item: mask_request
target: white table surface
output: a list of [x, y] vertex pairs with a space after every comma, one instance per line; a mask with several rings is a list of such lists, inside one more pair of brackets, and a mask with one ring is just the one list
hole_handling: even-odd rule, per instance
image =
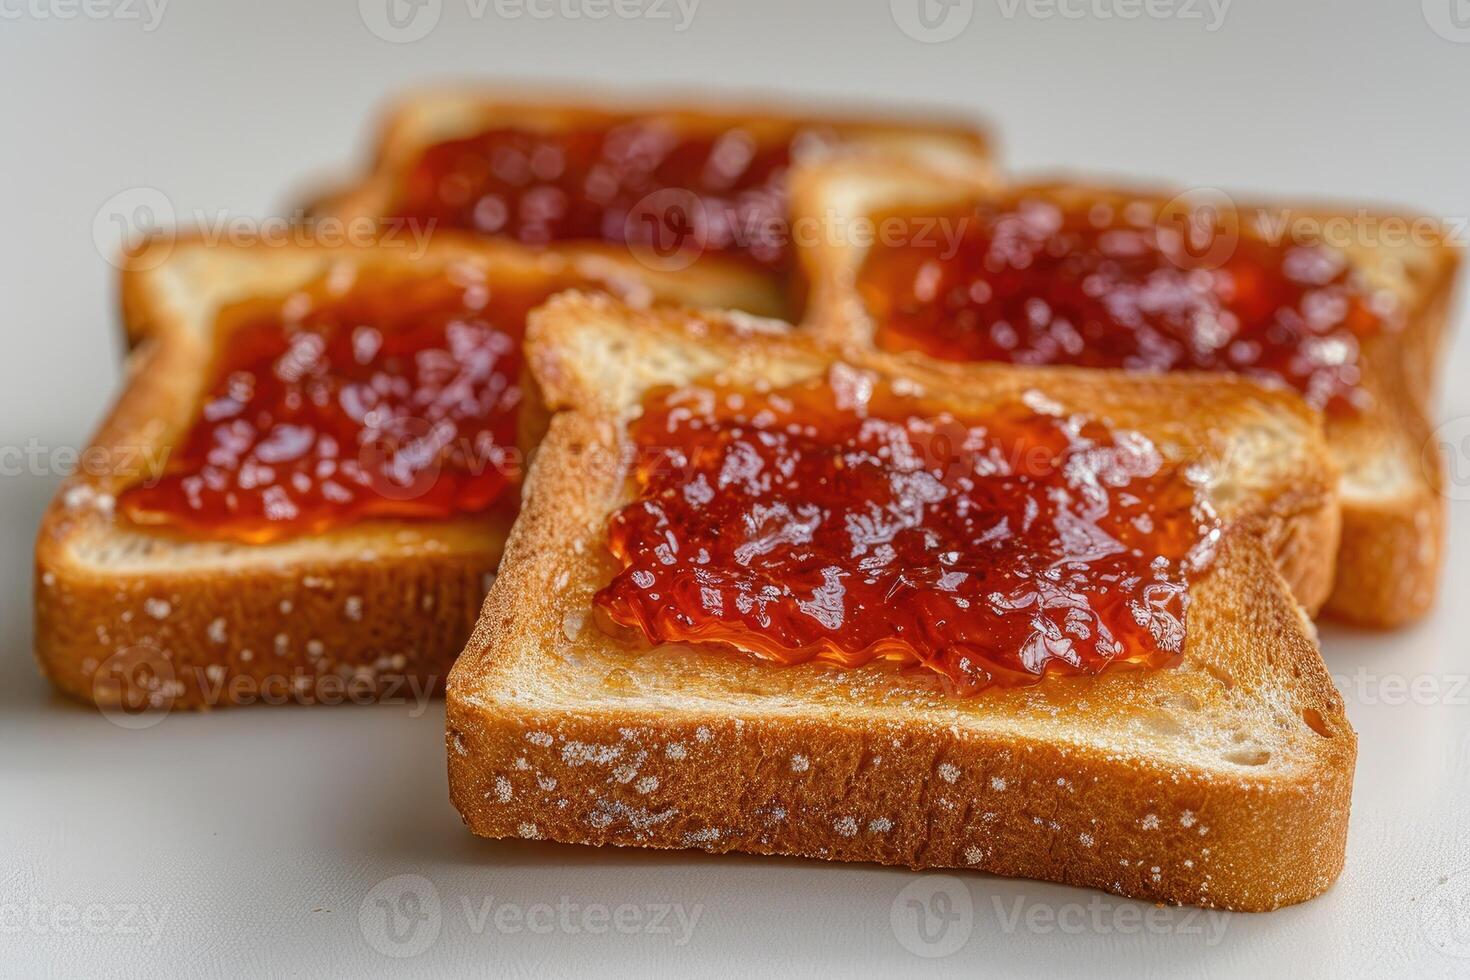
[[[1405, 202], [1441, 215], [1470, 215], [1470, 32], [1449, 17], [1459, 0], [1381, 3], [1235, 1], [1219, 23], [1204, 0], [1152, 8], [1179, 15], [1125, 20], [1127, 1], [960, 0], [929, 30], [908, 1], [701, 0], [684, 30], [677, 6], [646, 0], [643, 19], [592, 19], [598, 0], [560, 0], [578, 19], [517, 1], [425, 0], [413, 43], [390, 42], [381, 1], [164, 3], [159, 20], [138, 0], [81, 7], [66, 0], [0, 0], [0, 319], [0, 450], [37, 445], [45, 465], [0, 475], [0, 973], [18, 976], [411, 973], [710, 975], [760, 967], [796, 975], [869, 974], [1168, 976], [1464, 976], [1470, 973], [1470, 628], [1470, 504], [1458, 501], [1441, 608], [1423, 626], [1384, 636], [1325, 630], [1325, 655], [1342, 682], [1361, 741], [1347, 869], [1330, 893], [1306, 905], [1254, 918], [1156, 908], [1066, 887], [980, 876], [926, 877], [871, 867], [479, 841], [466, 833], [446, 799], [440, 706], [263, 710], [170, 716], [146, 731], [129, 731], [51, 694], [30, 662], [30, 550], [37, 519], [60, 477], [57, 452], [83, 443], [119, 378], [110, 270], [93, 241], [118, 193], [160, 195], [175, 214], [261, 215], [357, 156], [370, 107], [401, 84], [477, 74], [653, 84], [682, 95], [690, 84], [765, 88], [854, 101], [924, 99], [983, 111], [999, 128], [1012, 165], [1150, 174], [1188, 185]], [[1444, 418], [1470, 416], [1470, 339], [1461, 336], [1449, 368]], [[385, 926], [380, 898], [418, 915], [402, 933]], [[911, 898], [934, 912], [927, 935], [904, 924]], [[1462, 455], [1458, 496], [1470, 496], [1470, 459]], [[623, 905], [626, 934], [606, 922]]]

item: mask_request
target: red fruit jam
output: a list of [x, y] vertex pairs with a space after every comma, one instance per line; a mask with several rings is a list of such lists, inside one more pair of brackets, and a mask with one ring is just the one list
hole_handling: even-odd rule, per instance
[[341, 272], [285, 297], [253, 300], [228, 309], [220, 315], [221, 346], [196, 421], [168, 458], [161, 479], [124, 490], [118, 503], [135, 524], [171, 526], [197, 536], [266, 542], [373, 518], [439, 519], [487, 510], [520, 478], [516, 441], [522, 359], [520, 342], [527, 312], [564, 283], [503, 284], [467, 265], [436, 276], [360, 279]]
[[738, 127], [712, 134], [685, 134], [660, 121], [629, 117], [560, 131], [498, 128], [428, 147], [406, 173], [393, 209], [396, 218], [511, 238], [530, 246], [573, 241], [605, 242], [653, 249], [658, 255], [726, 253], [774, 270], [788, 263], [786, 171], [794, 154], [828, 138], [813, 128], [794, 125], [777, 139], [757, 137]]
[[1219, 534], [1214, 514], [1189, 481], [1139, 432], [1114, 430], [1084, 415], [1066, 413], [1033, 391], [975, 417], [958, 416], [936, 402], [840, 364], [819, 380], [763, 392], [710, 385], [654, 392], [634, 425], [636, 497], [609, 520], [609, 547], [620, 569], [595, 600], [605, 620], [640, 631], [649, 642], [712, 642], [782, 665], [815, 660], [851, 667], [881, 659], [940, 673], [962, 692], [1037, 681], [1045, 674], [1094, 674], [1111, 666], [1158, 667], [1177, 663], [1185, 639], [1189, 577], [1204, 566]]
[[876, 325], [876, 342], [888, 350], [916, 350], [950, 360], [981, 360], [1159, 371], [1180, 370], [1232, 371], [1297, 389], [1315, 408], [1348, 415], [1367, 407], [1370, 398], [1361, 387], [1360, 342], [1396, 319], [1387, 298], [1370, 294], [1342, 253], [1322, 246], [1279, 242], [1205, 221], [1201, 212], [1162, 218], [1158, 207], [1141, 201], [1066, 209], [1041, 196], [1022, 193], [920, 223], [911, 215], [913, 235], [894, 235], [870, 252], [859, 274], [858, 289]]

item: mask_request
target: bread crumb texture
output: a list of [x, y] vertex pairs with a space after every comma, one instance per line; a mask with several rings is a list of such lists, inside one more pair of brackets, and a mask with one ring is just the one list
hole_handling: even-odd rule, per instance
[[1330, 786], [1172, 772], [1140, 760], [1127, 764], [1063, 746], [1008, 746], [948, 730], [919, 731], [911, 723], [838, 728], [755, 718], [618, 724], [576, 716], [514, 719], [457, 699], [451, 689], [448, 736], [452, 796], [470, 828], [483, 836], [550, 839], [564, 842], [781, 854], [926, 868], [955, 867], [1090, 886], [1146, 900], [1260, 911], [1300, 901], [1328, 888], [1342, 864], [1344, 829], [1319, 821], [1322, 798], [1350, 790], [1350, 783]]

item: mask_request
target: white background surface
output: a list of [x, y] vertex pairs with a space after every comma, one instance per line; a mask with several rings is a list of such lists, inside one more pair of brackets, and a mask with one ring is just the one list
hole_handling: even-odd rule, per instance
[[[170, 717], [147, 731], [128, 731], [50, 694], [30, 662], [30, 552], [35, 525], [61, 474], [53, 468], [0, 479], [0, 973], [22, 976], [108, 974], [559, 973], [712, 975], [756, 967], [798, 975], [918, 973], [976, 976], [1084, 972], [1096, 976], [1467, 976], [1470, 957], [1470, 609], [1470, 503], [1453, 502], [1454, 538], [1440, 611], [1421, 627], [1385, 636], [1326, 630], [1325, 657], [1342, 681], [1361, 743], [1347, 871], [1329, 894], [1303, 906], [1255, 918], [1166, 910], [1063, 887], [965, 874], [958, 883], [869, 867], [488, 842], [471, 838], [446, 800], [440, 706], [257, 710]], [[685, 31], [673, 5], [668, 19], [539, 17], [517, 3], [427, 0], [433, 29], [417, 43], [389, 43], [368, 31], [356, 0], [168, 3], [159, 21], [133, 0], [99, 20], [60, 0], [0, 0], [0, 446], [78, 447], [115, 390], [119, 368], [111, 271], [94, 245], [94, 220], [113, 195], [139, 187], [157, 190], [182, 219], [197, 211], [260, 215], [282, 206], [293, 190], [356, 161], [371, 106], [403, 83], [475, 75], [655, 83], [682, 97], [692, 84], [765, 89], [847, 100], [928, 100], [981, 111], [998, 127], [1011, 166], [1125, 172], [1255, 192], [1403, 202], [1441, 215], [1470, 216], [1470, 29], [1454, 28], [1451, 3], [1470, 25], [1465, 1], [1234, 0], [1220, 23], [1204, 1], [1154, 6], [1180, 15], [1123, 19], [1128, 0], [1074, 0], [1062, 9], [1033, 1], [957, 0], [946, 43], [924, 43], [901, 32], [888, 1], [700, 0]], [[674, 906], [669, 933], [581, 932], [581, 913], [632, 903], [649, 927], [655, 906]], [[426, 896], [426, 930], [397, 944], [373, 917], [376, 897]], [[957, 900], [928, 945], [890, 920], [911, 897]], [[1470, 416], [1470, 339], [1460, 336], [1449, 369], [1443, 418]], [[551, 934], [518, 931], [502, 904], [533, 916], [551, 906]], [[1458, 493], [1470, 496], [1470, 460], [1462, 455]], [[586, 15], [584, 0], [557, 0]]]

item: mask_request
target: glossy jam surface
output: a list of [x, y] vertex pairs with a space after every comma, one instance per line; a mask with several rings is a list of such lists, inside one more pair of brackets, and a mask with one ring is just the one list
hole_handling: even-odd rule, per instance
[[482, 511], [496, 503], [519, 478], [516, 441], [522, 359], [520, 345], [525, 316], [553, 287], [503, 286], [466, 266], [441, 275], [353, 281], [351, 274], [336, 273], [300, 292], [230, 307], [220, 316], [221, 345], [213, 376], [193, 426], [168, 456], [162, 478], [129, 488], [120, 497], [121, 510], [137, 524], [172, 526], [192, 535], [261, 542], [315, 532], [367, 518], [439, 518]]
[[1367, 395], [1360, 386], [1360, 342], [1396, 318], [1386, 299], [1370, 295], [1340, 252], [1323, 247], [1280, 242], [1210, 224], [1192, 213], [1160, 218], [1158, 209], [1142, 202], [1063, 209], [1049, 200], [1022, 194], [949, 214], [928, 234], [897, 235], [872, 250], [859, 274], [859, 291], [876, 324], [878, 343], [888, 350], [918, 350], [948, 359], [1135, 369], [1233, 371], [1294, 388], [1316, 407], [1344, 415], [1366, 408]]
[[404, 176], [395, 209], [397, 217], [511, 238], [531, 246], [578, 240], [644, 246], [661, 255], [680, 251], [728, 253], [774, 269], [788, 262], [785, 175], [794, 152], [829, 138], [813, 128], [795, 128], [780, 139], [756, 138], [738, 127], [712, 135], [683, 134], [658, 121], [630, 118], [553, 133], [502, 127], [429, 147]]
[[1188, 578], [1205, 565], [1218, 534], [1217, 522], [1192, 483], [1163, 460], [1148, 438], [1062, 411], [1034, 391], [975, 418], [959, 418], [932, 402], [839, 364], [824, 379], [766, 392], [710, 386], [655, 392], [635, 425], [634, 499], [610, 518], [608, 543], [619, 570], [595, 599], [602, 618], [654, 642], [714, 642], [781, 665], [814, 659], [850, 667], [881, 659], [942, 674], [960, 691], [1033, 682], [1046, 673], [1092, 674], [1112, 666], [1158, 667], [1175, 663], [1183, 648], [1189, 599]]

